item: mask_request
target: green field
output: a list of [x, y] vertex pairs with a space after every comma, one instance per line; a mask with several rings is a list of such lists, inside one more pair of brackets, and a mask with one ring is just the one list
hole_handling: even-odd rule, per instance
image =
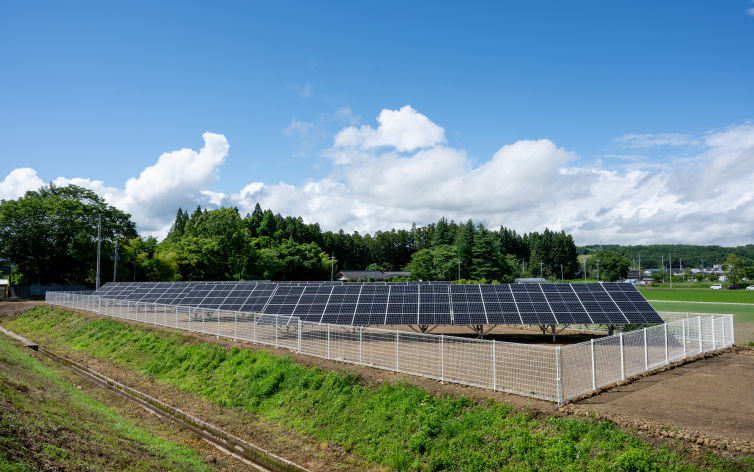
[[680, 302], [649, 302], [658, 312], [672, 312], [706, 314], [730, 314], [734, 315], [735, 340], [738, 345], [754, 342], [754, 303], [750, 306], [744, 305]]
[[692, 289], [680, 288], [676, 289], [662, 288], [642, 288], [638, 290], [649, 300], [688, 301], [703, 302], [726, 303], [749, 303], [754, 304], [754, 291], [749, 291], [743, 290], [737, 291], [702, 289]]
[[64, 346], [149, 376], [156, 381], [172, 385], [222, 406], [285, 425], [317, 440], [337, 444], [372, 463], [391, 470], [431, 471], [438, 470], [486, 471], [491, 470], [542, 471], [652, 471], [745, 470], [754, 466], [752, 459], [732, 460], [711, 455], [694, 456], [675, 446], [654, 446], [618, 429], [611, 422], [544, 415], [536, 411], [523, 410], [492, 400], [480, 405], [464, 397], [436, 396], [405, 381], [374, 384], [353, 374], [308, 367], [265, 350], [251, 351], [203, 342], [182, 334], [149, 329], [109, 319], [93, 319], [79, 313], [57, 311], [47, 307], [37, 307], [7, 323], [9, 328], [52, 347]]

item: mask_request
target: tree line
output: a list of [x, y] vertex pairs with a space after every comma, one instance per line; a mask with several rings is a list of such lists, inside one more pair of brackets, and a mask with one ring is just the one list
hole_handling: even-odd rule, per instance
[[642, 269], [660, 269], [668, 267], [668, 258], [672, 253], [672, 260], [673, 268], [679, 268], [679, 263], [685, 268], [695, 268], [702, 269], [702, 260], [705, 268], [709, 269], [714, 265], [720, 265], [724, 264], [729, 255], [733, 254], [749, 263], [754, 262], [754, 244], [734, 247], [726, 247], [715, 245], [704, 246], [700, 245], [615, 245], [605, 244], [603, 245], [588, 245], [579, 247], [578, 252], [582, 255], [594, 254], [602, 249], [614, 252], [623, 256], [631, 262], [632, 266], [638, 268], [640, 259]]
[[[570, 277], [578, 275], [577, 249], [570, 234], [548, 230], [521, 234], [504, 227], [494, 230], [469, 220], [460, 224], [442, 218], [439, 222], [404, 230], [378, 231], [368, 234], [322, 231], [318, 223], [305, 223], [301, 217], [283, 216], [257, 204], [253, 212], [242, 217], [237, 208], [204, 209], [197, 207], [192, 213], [180, 208], [165, 240], [139, 236], [130, 216], [108, 205], [93, 192], [74, 185], [63, 187], [49, 184], [18, 199], [0, 202], [0, 258], [13, 265], [15, 282], [22, 283], [94, 284], [96, 271], [97, 217], [102, 216], [103, 238], [101, 264], [102, 283], [115, 279], [122, 281], [217, 280], [316, 280], [329, 279], [331, 271], [372, 269], [393, 270], [411, 270], [413, 279], [450, 280], [461, 279], [509, 281], [519, 276]], [[115, 243], [118, 247], [118, 269], [114, 272]]]

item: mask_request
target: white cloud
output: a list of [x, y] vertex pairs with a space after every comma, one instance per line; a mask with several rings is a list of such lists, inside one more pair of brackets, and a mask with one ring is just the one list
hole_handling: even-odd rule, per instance
[[306, 135], [312, 132], [317, 126], [311, 123], [304, 121], [299, 121], [293, 118], [289, 126], [282, 129], [281, 132], [287, 136], [300, 135]]
[[754, 8], [749, 8], [751, 9], [747, 9], [746, 12], [747, 12], [752, 16], [754, 17]]
[[9, 200], [16, 199], [22, 196], [28, 191], [36, 190], [45, 183], [37, 176], [37, 172], [33, 169], [29, 168], [19, 168], [12, 171], [0, 184], [0, 200]]
[[682, 134], [663, 133], [654, 135], [652, 134], [638, 134], [630, 133], [614, 139], [614, 141], [622, 144], [628, 147], [635, 148], [648, 148], [662, 146], [698, 146], [702, 142], [690, 135]]
[[336, 148], [351, 147], [366, 150], [384, 147], [395, 147], [398, 152], [410, 151], [420, 148], [426, 148], [447, 142], [444, 133], [444, 129], [433, 123], [426, 117], [407, 105], [399, 110], [391, 110], [383, 109], [377, 119], [380, 124], [376, 130], [366, 125], [359, 128], [352, 126], [344, 129], [335, 135], [334, 144]]
[[[166, 235], [178, 207], [188, 208], [200, 204], [237, 206], [242, 213], [252, 212], [256, 203], [285, 215], [302, 216], [306, 222], [319, 222], [323, 230], [371, 232], [431, 223], [443, 216], [462, 222], [470, 218], [494, 228], [504, 225], [520, 232], [541, 231], [548, 228], [573, 234], [578, 244], [589, 244], [598, 240], [635, 245], [645, 241], [727, 245], [750, 244], [754, 238], [754, 123], [744, 123], [685, 140], [698, 142], [698, 153], [687, 160], [658, 163], [651, 158], [637, 159], [629, 167], [604, 168], [600, 162], [583, 163], [575, 152], [558, 147], [551, 140], [519, 141], [503, 146], [487, 161], [477, 165], [461, 150], [445, 146], [443, 129], [407, 106], [397, 111], [384, 110], [380, 115], [379, 129], [347, 127], [336, 135], [335, 146], [325, 152], [335, 165], [331, 176], [301, 184], [252, 182], [233, 195], [210, 191], [208, 187], [219, 178], [217, 168], [224, 162], [230, 148], [224, 136], [206, 133], [204, 148], [198, 152], [186, 149], [165, 154], [154, 164], [120, 189], [86, 179], [56, 179], [60, 183], [72, 182], [94, 190], [112, 204], [132, 214], [142, 234]], [[20, 196], [25, 189], [37, 188], [42, 182], [33, 169], [15, 169], [0, 185], [0, 195]]]
[[[229, 144], [223, 135], [211, 133], [203, 133], [205, 145], [198, 153], [188, 148], [161, 155], [155, 165], [148, 167], [136, 178], [129, 179], [125, 184], [125, 188], [108, 187], [101, 181], [87, 179], [59, 177], [53, 181], [59, 185], [73, 184], [90, 189], [105, 199], [107, 203], [131, 214], [137, 225], [137, 229], [143, 234], [154, 234], [162, 237], [166, 235], [171, 225], [178, 207], [189, 208], [194, 205], [205, 203], [218, 204], [225, 198], [224, 194], [204, 190], [219, 178], [217, 168], [224, 163], [229, 150]], [[43, 183], [32, 169], [17, 169], [8, 176], [7, 181], [24, 177], [25, 181], [12, 185], [16, 188], [36, 189]], [[0, 186], [0, 192], [3, 188], [4, 182]]]

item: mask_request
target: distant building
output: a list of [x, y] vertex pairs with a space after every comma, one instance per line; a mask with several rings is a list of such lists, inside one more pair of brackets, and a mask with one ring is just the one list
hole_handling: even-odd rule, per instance
[[390, 277], [409, 278], [412, 274], [408, 271], [369, 271], [365, 270], [357, 271], [358, 270], [350, 271], [339, 271], [337, 280], [342, 281], [357, 281], [360, 279], [367, 280], [372, 277], [376, 281], [387, 281]]
[[0, 298], [8, 298], [10, 294], [10, 284], [9, 280], [5, 279], [0, 279]]
[[544, 278], [516, 278], [513, 283], [520, 284], [538, 284], [547, 283], [547, 280]]

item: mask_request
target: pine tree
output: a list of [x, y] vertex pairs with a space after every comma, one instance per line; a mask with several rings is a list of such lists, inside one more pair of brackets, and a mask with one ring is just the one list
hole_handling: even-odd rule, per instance
[[443, 217], [437, 224], [435, 227], [434, 234], [432, 240], [432, 248], [440, 245], [448, 245], [452, 244], [453, 238], [450, 232], [450, 229], [446, 219]]
[[499, 242], [496, 236], [488, 230], [480, 223], [474, 235], [472, 251], [472, 262], [471, 277], [477, 280], [485, 279], [490, 280], [502, 278], [502, 265]]
[[458, 256], [461, 262], [461, 278], [470, 278], [473, 271], [473, 256], [474, 238], [476, 230], [472, 220], [470, 220], [462, 226], [459, 237], [457, 241], [457, 246]]

